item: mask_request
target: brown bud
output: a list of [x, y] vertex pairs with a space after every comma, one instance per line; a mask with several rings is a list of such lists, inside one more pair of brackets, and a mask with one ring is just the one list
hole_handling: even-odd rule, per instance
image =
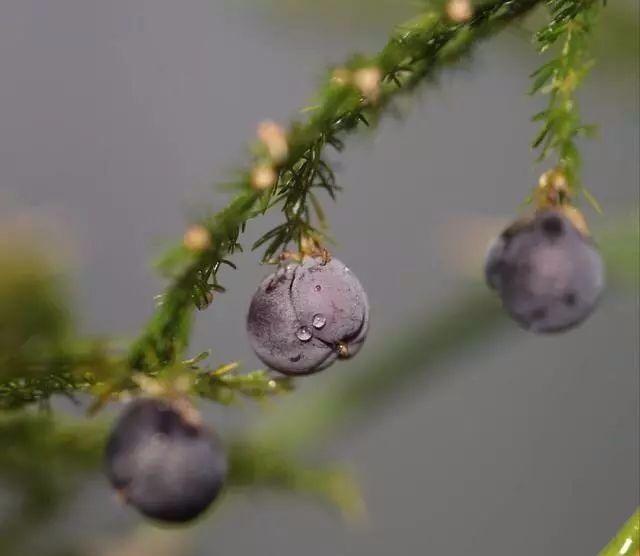
[[288, 155], [288, 144], [285, 130], [281, 126], [270, 120], [266, 120], [259, 124], [257, 130], [257, 135], [260, 141], [265, 145], [270, 156], [274, 163], [281, 163], [285, 161]]
[[213, 301], [214, 295], [212, 291], [208, 291], [204, 294], [199, 294], [195, 300], [195, 304], [198, 310], [203, 310], [209, 307]]
[[259, 164], [254, 167], [251, 173], [251, 184], [252, 188], [258, 191], [262, 191], [271, 187], [274, 186], [277, 180], [277, 174], [272, 165], [266, 164]]
[[445, 11], [448, 18], [455, 23], [465, 23], [471, 20], [473, 16], [473, 7], [470, 0], [448, 0], [445, 6]]
[[586, 220], [584, 216], [580, 210], [573, 206], [569, 205], [562, 205], [560, 209], [582, 235], [586, 237], [590, 236], [590, 232], [587, 225]]
[[570, 197], [570, 189], [568, 181], [564, 172], [559, 168], [555, 168], [547, 171], [542, 174], [539, 180], [538, 187], [534, 193], [535, 200], [538, 207], [558, 206], [567, 201]]
[[370, 67], [357, 70], [353, 75], [353, 81], [355, 85], [360, 91], [366, 99], [372, 102], [376, 102], [380, 94], [380, 86], [382, 78], [382, 73], [380, 69], [376, 67]]
[[205, 251], [211, 244], [211, 239], [208, 231], [203, 225], [194, 225], [189, 227], [185, 233], [183, 239], [184, 246], [189, 250], [195, 252]]

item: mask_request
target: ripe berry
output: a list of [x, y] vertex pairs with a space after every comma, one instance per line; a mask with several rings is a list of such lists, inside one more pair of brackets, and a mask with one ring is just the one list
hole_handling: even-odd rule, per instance
[[319, 258], [305, 256], [301, 262], [288, 262], [263, 281], [254, 295], [250, 307], [247, 320], [247, 328], [251, 345], [258, 357], [269, 367], [285, 374], [298, 375], [310, 374], [327, 367], [338, 358], [349, 358], [357, 353], [365, 339], [368, 328], [369, 312], [368, 300], [360, 283], [347, 267], [336, 258], [326, 261]]
[[560, 332], [580, 324], [594, 310], [604, 286], [604, 269], [602, 260], [594, 244], [589, 237], [583, 234], [560, 209], [545, 209], [537, 213], [532, 219], [516, 221], [497, 238], [488, 253], [485, 268], [486, 279], [489, 286], [496, 290], [509, 314], [524, 328], [543, 333]]
[[220, 493], [226, 476], [227, 466], [225, 454], [216, 436], [170, 402], [157, 399], [141, 399], [132, 403], [120, 417], [110, 435], [105, 452], [106, 473], [112, 485], [126, 501], [147, 517], [168, 522], [186, 522], [196, 517], [204, 511]]

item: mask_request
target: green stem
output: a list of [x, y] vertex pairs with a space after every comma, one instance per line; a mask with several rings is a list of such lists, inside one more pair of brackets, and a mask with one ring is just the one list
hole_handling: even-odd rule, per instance
[[[420, 378], [433, 381], [449, 371], [447, 367], [451, 360], [462, 355], [465, 350], [513, 328], [512, 324], [506, 319], [497, 299], [482, 285], [464, 287], [466, 292], [434, 314], [425, 310], [425, 316], [386, 338], [385, 345], [337, 379], [306, 395], [302, 395], [258, 425], [250, 438], [255, 442], [290, 450], [298, 450], [318, 446], [331, 435], [343, 430], [358, 419], [385, 407], [406, 387], [414, 388]], [[607, 267], [610, 289], [637, 288], [639, 263], [637, 249], [638, 227], [638, 214], [635, 210], [632, 217], [619, 219], [607, 230], [603, 231], [602, 253]]]
[[640, 553], [640, 507], [634, 513], [605, 548], [599, 552], [598, 556], [638, 556]]
[[581, 121], [576, 93], [582, 81], [588, 73], [592, 65], [589, 53], [590, 44], [600, 6], [599, 0], [549, 0], [548, 4], [552, 15], [550, 22], [536, 34], [539, 52], [544, 52], [561, 40], [558, 56], [547, 62], [532, 75], [534, 79], [531, 93], [543, 92], [549, 94], [549, 100], [547, 108], [534, 116], [534, 121], [541, 121], [541, 128], [533, 143], [534, 148], [540, 148], [539, 160], [544, 160], [552, 151], [556, 154], [559, 166], [562, 170], [572, 194], [581, 193], [599, 210], [597, 203], [580, 183], [581, 160], [577, 142], [579, 137], [590, 133], [592, 126], [586, 125]]
[[187, 345], [192, 313], [194, 306], [192, 295], [193, 289], [198, 281], [198, 273], [203, 272], [210, 274], [208, 270], [221, 261], [227, 254], [232, 253], [237, 246], [236, 241], [241, 226], [251, 217], [254, 205], [258, 197], [257, 193], [250, 190], [237, 195], [227, 207], [211, 218], [208, 227], [214, 248], [213, 252], [206, 251], [196, 256], [178, 276], [164, 294], [152, 317], [138, 338], [131, 346], [128, 358], [131, 369], [142, 370], [173, 363]]
[[[246, 169], [236, 184], [240, 192], [228, 207], [203, 223], [211, 235], [211, 248], [201, 253], [193, 253], [184, 248], [173, 251], [169, 267], [177, 276], [164, 294], [162, 303], [131, 348], [128, 361], [133, 369], [144, 370], [172, 363], [186, 345], [193, 304], [193, 290], [204, 291], [209, 287], [208, 279], [216, 280], [216, 272], [220, 262], [237, 248], [237, 240], [248, 220], [281, 203], [288, 221], [276, 230], [267, 251], [273, 252], [290, 241], [297, 241], [300, 231], [314, 231], [310, 223], [289, 220], [292, 208], [307, 201], [311, 187], [325, 187], [333, 197], [337, 188], [331, 174], [322, 176], [322, 183], [313, 183], [312, 177], [317, 177], [316, 169], [324, 164], [320, 157], [327, 144], [342, 149], [342, 141], [338, 136], [357, 130], [360, 123], [376, 119], [383, 114], [393, 97], [415, 88], [438, 68], [454, 63], [481, 39], [498, 31], [539, 4], [542, 0], [497, 0], [479, 6], [469, 23], [453, 23], [444, 16], [430, 13], [399, 28], [380, 53], [370, 58], [360, 58], [344, 65], [351, 70], [368, 67], [378, 67], [382, 73], [380, 96], [375, 102], [363, 97], [355, 87], [338, 85], [330, 81], [319, 94], [320, 99], [306, 123], [292, 123], [288, 135], [289, 157], [277, 168], [280, 180], [275, 190], [262, 194], [251, 190], [251, 171]], [[294, 215], [311, 214], [298, 206]], [[305, 169], [304, 180], [298, 173]]]
[[[466, 287], [466, 295], [456, 299], [430, 318], [425, 318], [388, 337], [384, 346], [346, 374], [336, 375], [337, 381], [325, 384], [326, 389], [294, 398], [298, 405], [282, 407], [250, 435], [229, 443], [231, 466], [230, 485], [236, 488], [255, 487], [275, 488], [308, 494], [338, 505], [348, 515], [357, 516], [362, 510], [357, 489], [344, 470], [307, 466], [289, 452], [312, 447], [317, 448], [332, 435], [341, 433], [358, 418], [386, 408], [406, 386], [415, 387], [425, 380], [434, 380], [450, 371], [449, 363], [470, 347], [511, 329], [495, 299], [478, 287]], [[33, 508], [41, 508], [44, 501], [54, 502], [58, 493], [69, 492], [69, 486], [57, 488], [58, 482], [76, 478], [76, 469], [93, 469], [98, 466], [107, 429], [105, 423], [90, 419], [71, 423], [58, 416], [55, 422], [45, 414], [0, 412], [0, 445], [12, 447], [0, 453], [0, 473], [24, 489]], [[637, 249], [638, 219], [636, 211], [633, 217], [619, 220], [603, 237], [603, 251], [613, 288], [628, 285], [637, 289], [639, 262]], [[0, 539], [6, 531], [18, 535], [13, 520], [8, 528], [0, 531]], [[615, 547], [624, 547], [624, 538], [621, 543], [600, 556], [616, 556]], [[38, 488], [32, 492], [27, 489], [34, 482]], [[4, 547], [0, 541], [0, 553]]]

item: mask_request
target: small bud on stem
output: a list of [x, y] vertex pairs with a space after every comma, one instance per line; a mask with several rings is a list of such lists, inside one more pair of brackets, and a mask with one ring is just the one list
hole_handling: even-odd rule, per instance
[[473, 7], [470, 0], [449, 0], [445, 6], [445, 11], [448, 18], [455, 23], [465, 23], [471, 20], [473, 16]]
[[251, 184], [252, 188], [258, 191], [262, 191], [274, 186], [277, 180], [277, 174], [272, 165], [266, 164], [259, 164], [254, 167], [251, 174]]
[[200, 252], [205, 250], [211, 246], [211, 238], [208, 230], [203, 225], [194, 225], [189, 227], [185, 233], [183, 239], [183, 245], [189, 250], [195, 252]]
[[288, 144], [285, 130], [281, 126], [270, 120], [266, 120], [259, 124], [257, 130], [257, 135], [259, 139], [265, 146], [273, 162], [277, 164], [284, 162], [288, 155]]
[[378, 100], [380, 93], [380, 86], [382, 78], [382, 73], [380, 69], [376, 67], [368, 67], [356, 71], [353, 75], [353, 82], [367, 100], [371, 102], [375, 102]]

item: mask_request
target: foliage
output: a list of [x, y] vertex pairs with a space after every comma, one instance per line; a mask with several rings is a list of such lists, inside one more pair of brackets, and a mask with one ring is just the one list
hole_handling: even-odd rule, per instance
[[[356, 56], [325, 81], [305, 123], [295, 122], [286, 130], [287, 150], [286, 157], [273, 161], [264, 145], [258, 144], [255, 165], [241, 172], [232, 185], [239, 193], [224, 210], [200, 223], [211, 237], [207, 248], [195, 251], [184, 245], [174, 248], [162, 261], [161, 268], [175, 279], [162, 298], [162, 303], [130, 351], [129, 364], [135, 369], [146, 370], [174, 362], [186, 345], [194, 297], [204, 295], [219, 287], [218, 273], [226, 257], [241, 247], [238, 241], [247, 221], [275, 207], [282, 209], [285, 221], [257, 241], [253, 248], [266, 244], [264, 258], [268, 259], [291, 241], [300, 244], [305, 234], [322, 241], [325, 235], [321, 226], [313, 225], [314, 212], [320, 224], [324, 221], [314, 191], [324, 190], [332, 197], [339, 191], [333, 173], [323, 155], [327, 145], [341, 151], [345, 134], [375, 122], [398, 94], [412, 90], [442, 65], [456, 61], [478, 40], [501, 29], [505, 25], [533, 8], [539, 0], [508, 0], [490, 2], [479, 7], [472, 19], [466, 23], [451, 22], [445, 15], [430, 11], [399, 28], [379, 54], [372, 57]], [[252, 170], [269, 164], [277, 176], [275, 186], [264, 189], [252, 188]], [[369, 82], [358, 85], [358, 75]]]
[[[194, 308], [206, 308], [223, 288], [218, 274], [223, 267], [235, 268], [230, 256], [242, 248], [240, 240], [248, 221], [276, 209], [282, 214], [282, 221], [253, 243], [253, 249], [261, 249], [263, 261], [269, 261], [293, 244], [299, 251], [319, 249], [330, 241], [320, 193], [335, 199], [341, 190], [327, 156], [327, 150], [343, 151], [347, 134], [375, 125], [399, 95], [412, 92], [434, 74], [468, 54], [475, 44], [532, 10], [542, 0], [495, 0], [481, 3], [467, 20], [452, 20], [440, 4], [396, 29], [384, 48], [374, 56], [355, 56], [329, 73], [304, 121], [292, 122], [286, 129], [268, 122], [254, 146], [252, 160], [231, 185], [236, 195], [222, 211], [202, 219], [187, 230], [182, 242], [163, 257], [159, 267], [171, 281], [144, 330], [126, 351], [111, 342], [81, 338], [75, 334], [63, 294], [58, 289], [49, 267], [25, 248], [0, 253], [3, 275], [0, 282], [0, 443], [11, 448], [0, 453], [0, 473], [19, 493], [25, 515], [37, 520], [61, 503], [84, 472], [98, 467], [106, 428], [102, 421], [51, 417], [50, 397], [62, 394], [75, 401], [90, 397], [92, 413], [105, 404], [141, 394], [195, 396], [227, 405], [243, 397], [259, 400], [291, 391], [293, 382], [261, 370], [239, 374], [236, 362], [208, 366], [208, 352], [185, 359]], [[452, 355], [461, 345], [469, 345], [499, 330], [501, 319], [494, 301], [472, 291], [392, 344], [367, 371], [344, 378], [332, 392], [307, 401], [285, 422], [276, 420], [230, 442], [231, 489], [267, 487], [311, 495], [340, 508], [347, 515], [361, 514], [362, 501], [349, 473], [331, 466], [312, 465], [294, 455], [311, 437], [317, 440], [363, 409], [396, 390], [419, 372]], [[551, 21], [535, 36], [541, 53], [562, 42], [560, 53], [534, 74], [533, 91], [550, 93], [549, 107], [535, 117], [544, 127], [535, 143], [545, 157], [554, 150], [572, 188], [579, 188], [579, 157], [575, 139], [590, 130], [580, 122], [574, 92], [590, 66], [586, 52], [598, 5], [592, 0], [550, 0]], [[628, 276], [636, 251], [628, 245], [636, 236], [626, 227], [607, 241], [615, 267]], [[26, 532], [19, 521], [10, 520], [0, 534], [9, 541], [0, 547], [7, 553], [18, 545], [13, 543]]]
[[576, 141], [579, 137], [592, 134], [594, 130], [593, 126], [582, 123], [578, 108], [576, 91], [594, 63], [589, 56], [589, 51], [593, 30], [600, 6], [598, 0], [549, 0], [547, 3], [551, 16], [549, 23], [537, 32], [535, 39], [539, 51], [543, 54], [561, 42], [557, 55], [537, 69], [532, 75], [533, 81], [530, 94], [541, 92], [549, 95], [549, 105], [533, 117], [534, 121], [541, 122], [541, 128], [533, 143], [533, 147], [540, 150], [539, 160], [546, 159], [554, 150], [558, 159], [558, 165], [566, 178], [571, 191], [576, 193], [581, 192], [590, 203], [600, 212], [600, 207], [589, 191], [581, 186], [580, 175], [581, 160]]
[[25, 248], [19, 244], [11, 244], [3, 239], [0, 243], [0, 266], [3, 270], [0, 280], [0, 315], [7, 316], [0, 320], [0, 376], [9, 378], [34, 376], [34, 368], [28, 362], [32, 353], [42, 353], [55, 354], [63, 348], [71, 330], [71, 321], [69, 313], [64, 305], [64, 294], [52, 268], [44, 262], [41, 254]]
[[[356, 56], [343, 66], [333, 71], [320, 91], [306, 121], [292, 123], [285, 134], [285, 149], [276, 155], [266, 139], [256, 143], [253, 166], [242, 172], [232, 186], [238, 192], [228, 206], [195, 226], [200, 243], [194, 244], [186, 234], [183, 243], [166, 254], [159, 267], [174, 280], [158, 300], [155, 313], [139, 337], [125, 354], [106, 344], [68, 339], [59, 353], [44, 349], [29, 353], [26, 363], [36, 374], [21, 373], [17, 380], [4, 373], [0, 379], [0, 407], [18, 407], [26, 403], [45, 400], [51, 395], [90, 392], [98, 397], [98, 406], [121, 393], [140, 391], [136, 373], [144, 373], [156, 379], [194, 373], [196, 360], [181, 362], [180, 357], [188, 343], [193, 307], [206, 307], [214, 292], [224, 292], [217, 275], [223, 266], [235, 266], [227, 257], [242, 247], [238, 240], [248, 221], [276, 207], [282, 211], [284, 222], [268, 232], [254, 244], [254, 248], [266, 245], [263, 259], [268, 259], [293, 241], [301, 248], [306, 239], [314, 245], [326, 240], [323, 212], [315, 192], [324, 189], [333, 199], [339, 190], [332, 169], [324, 157], [327, 146], [342, 151], [345, 134], [373, 123], [388, 109], [397, 95], [414, 89], [437, 69], [454, 62], [469, 51], [472, 45], [532, 9], [539, 0], [496, 0], [481, 5], [467, 22], [454, 22], [444, 14], [430, 10], [398, 28], [380, 53], [372, 57]], [[274, 380], [256, 372], [238, 380], [236, 373], [220, 375], [205, 369], [191, 385], [196, 393], [218, 400], [234, 388], [260, 396], [282, 389], [270, 387]], [[274, 184], [268, 188], [256, 187], [254, 171], [267, 165], [275, 172]]]

